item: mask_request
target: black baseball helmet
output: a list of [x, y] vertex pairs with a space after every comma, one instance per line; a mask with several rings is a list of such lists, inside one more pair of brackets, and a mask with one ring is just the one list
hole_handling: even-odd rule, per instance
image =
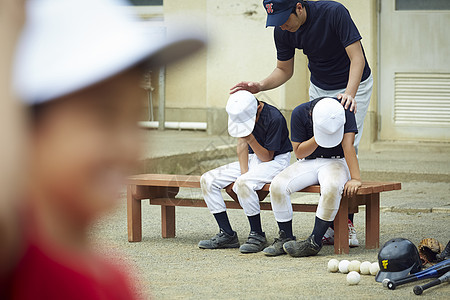
[[407, 239], [401, 238], [394, 238], [385, 243], [379, 252], [378, 257], [378, 261], [380, 269], [375, 279], [377, 282], [381, 282], [385, 279], [396, 280], [405, 277], [410, 273], [412, 274], [420, 271], [422, 266], [417, 248], [412, 242]]

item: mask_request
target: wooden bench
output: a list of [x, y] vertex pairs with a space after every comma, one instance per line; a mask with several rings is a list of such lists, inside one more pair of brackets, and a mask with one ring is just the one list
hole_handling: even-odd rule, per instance
[[[162, 238], [175, 238], [175, 206], [206, 207], [205, 200], [176, 198], [180, 188], [200, 188], [200, 176], [157, 174], [144, 174], [128, 177], [127, 199], [128, 241], [133, 242], [140, 242], [142, 237], [141, 200], [149, 199], [150, 205], [161, 205]], [[359, 205], [364, 205], [366, 209], [366, 249], [379, 248], [380, 202], [380, 193], [386, 191], [401, 190], [401, 183], [389, 182], [369, 182], [365, 181], [355, 197], [342, 197], [339, 210], [334, 222], [335, 236], [334, 246], [336, 254], [349, 253], [348, 226], [348, 213], [357, 213]], [[316, 212], [317, 204], [306, 204], [292, 203], [293, 211], [300, 212]], [[232, 209], [237, 209], [241, 208], [230, 185], [225, 189], [235, 201], [225, 201], [227, 208]], [[313, 185], [298, 192], [320, 193], [320, 185]], [[271, 184], [266, 184], [258, 194], [262, 201], [267, 195]], [[261, 210], [271, 210], [271, 202], [260, 202]]]

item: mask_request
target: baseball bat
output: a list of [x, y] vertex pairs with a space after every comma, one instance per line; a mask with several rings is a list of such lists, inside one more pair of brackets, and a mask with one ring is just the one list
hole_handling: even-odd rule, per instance
[[400, 279], [395, 280], [391, 280], [387, 279], [383, 280], [383, 286], [388, 287], [388, 289], [395, 290], [396, 287], [404, 284], [425, 279], [430, 278], [436, 278], [444, 274], [448, 271], [450, 271], [450, 259], [441, 262], [425, 270], [412, 274]]
[[417, 285], [413, 288], [413, 292], [417, 295], [421, 295], [423, 292], [425, 290], [434, 286], [436, 286], [444, 282], [450, 281], [450, 271], [449, 271], [437, 279], [434, 280], [424, 285], [420, 286], [421, 285]]
[[[396, 281], [402, 280], [406, 280], [407, 278], [411, 278], [414, 276], [420, 275], [426, 273], [431, 270], [434, 269], [438, 268], [445, 265], [450, 264], [450, 259], [448, 259], [440, 262], [431, 267], [416, 273], [408, 275], [403, 278], [396, 279]], [[382, 285], [385, 287], [388, 287], [388, 283], [393, 281], [387, 278], [382, 281]]]

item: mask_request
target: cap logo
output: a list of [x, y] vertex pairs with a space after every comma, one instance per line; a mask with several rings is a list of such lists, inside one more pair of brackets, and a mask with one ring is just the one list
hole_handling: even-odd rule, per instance
[[388, 260], [382, 260], [382, 264], [384, 269], [387, 269], [388, 265]]
[[270, 14], [274, 12], [273, 7], [273, 3], [268, 3], [270, 4], [266, 4], [267, 13]]

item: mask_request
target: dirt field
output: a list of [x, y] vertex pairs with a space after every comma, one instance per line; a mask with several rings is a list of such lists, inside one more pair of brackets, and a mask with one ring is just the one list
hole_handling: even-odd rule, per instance
[[[324, 247], [319, 256], [307, 258], [292, 258], [287, 255], [273, 258], [265, 257], [262, 253], [245, 255], [239, 253], [237, 249], [229, 250], [201, 250], [196, 246], [199, 240], [208, 238], [218, 232], [213, 218], [206, 208], [177, 208], [177, 239], [161, 239], [160, 234], [160, 208], [148, 205], [148, 201], [143, 201], [143, 240], [139, 243], [128, 243], [127, 239], [125, 198], [117, 210], [96, 224], [92, 233], [97, 239], [101, 253], [112, 256], [114, 260], [123, 260], [136, 266], [135, 274], [139, 281], [139, 293], [145, 298], [152, 296], [157, 299], [179, 299], [183, 298], [208, 299], [270, 299], [321, 298], [325, 299], [342, 298], [382, 299], [416, 298], [412, 291], [414, 284], [409, 284], [392, 291], [385, 289], [370, 276], [363, 276], [358, 286], [347, 286], [345, 275], [337, 273], [328, 273], [326, 269], [328, 260], [332, 258], [376, 261], [378, 250], [366, 250], [362, 247], [351, 249], [350, 255], [334, 256], [332, 245]], [[381, 212], [381, 244], [394, 237], [406, 237], [416, 244], [424, 237], [434, 237], [446, 244], [449, 238], [450, 213], [442, 213]], [[294, 213], [294, 232], [299, 240], [306, 238], [312, 229], [314, 218], [314, 213]], [[238, 233], [241, 242], [244, 242], [249, 230], [247, 221], [242, 210], [230, 210], [229, 214], [233, 227]], [[429, 299], [450, 299], [450, 284], [427, 290], [421, 297]], [[271, 211], [262, 213], [263, 226], [270, 242], [277, 233], [277, 227]], [[448, 185], [443, 185], [440, 192], [436, 189], [423, 192], [420, 198], [434, 200], [445, 192], [445, 198], [438, 202], [448, 205]], [[364, 212], [362, 211], [354, 217], [360, 243], [364, 246]], [[416, 197], [412, 191], [405, 191], [382, 198], [389, 204], [389, 197], [406, 199]], [[118, 257], [117, 252], [123, 253]]]

